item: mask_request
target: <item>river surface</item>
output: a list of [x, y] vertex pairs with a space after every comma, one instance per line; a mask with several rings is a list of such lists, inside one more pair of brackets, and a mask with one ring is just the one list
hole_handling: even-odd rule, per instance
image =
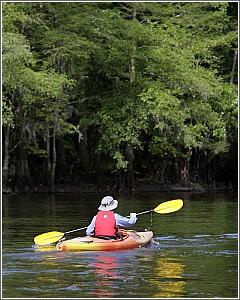
[[139, 216], [137, 223], [132, 229], [142, 230], [151, 227], [154, 233], [154, 238], [152, 243], [149, 247], [132, 250], [125, 250], [113, 252], [74, 252], [70, 253], [56, 252], [53, 247], [43, 251], [37, 250], [33, 247], [33, 237], [39, 234], [54, 230], [63, 232], [78, 228], [87, 226], [95, 212], [103, 195], [87, 194], [58, 194], [20, 195], [2, 196], [2, 298], [9, 298], [187, 298], [238, 298], [238, 200], [236, 194], [203, 194], [173, 193], [155, 193], [127, 196], [118, 196], [119, 204], [117, 211], [123, 215], [127, 215], [131, 212], [139, 212], [152, 209], [164, 201], [180, 198], [184, 200], [184, 207], [177, 212], [166, 214], [147, 214]]

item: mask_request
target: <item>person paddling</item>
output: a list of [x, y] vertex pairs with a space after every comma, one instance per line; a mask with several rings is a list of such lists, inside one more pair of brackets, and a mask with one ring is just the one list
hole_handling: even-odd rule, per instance
[[137, 220], [136, 213], [131, 213], [130, 218], [124, 217], [114, 212], [118, 205], [118, 201], [111, 196], [106, 196], [101, 200], [101, 204], [98, 208], [99, 212], [94, 216], [91, 222], [88, 226], [85, 233], [89, 236], [94, 235], [94, 237], [110, 239], [118, 239], [118, 227], [128, 227], [135, 224]]

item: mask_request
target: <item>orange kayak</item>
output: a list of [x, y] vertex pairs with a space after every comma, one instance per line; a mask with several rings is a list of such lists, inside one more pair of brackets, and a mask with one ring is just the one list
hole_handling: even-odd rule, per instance
[[122, 239], [112, 240], [114, 239], [108, 240], [97, 238], [87, 236], [83, 237], [79, 237], [68, 240], [64, 240], [57, 243], [56, 248], [59, 251], [109, 251], [120, 250], [131, 249], [141, 247], [148, 245], [151, 241], [153, 237], [153, 231], [138, 232], [131, 230], [125, 230]]

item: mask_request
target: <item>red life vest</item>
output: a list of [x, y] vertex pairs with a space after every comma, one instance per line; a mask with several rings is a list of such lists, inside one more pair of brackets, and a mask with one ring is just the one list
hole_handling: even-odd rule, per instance
[[99, 211], [96, 216], [95, 227], [95, 236], [115, 236], [116, 234], [116, 222], [115, 218], [114, 213], [113, 211]]

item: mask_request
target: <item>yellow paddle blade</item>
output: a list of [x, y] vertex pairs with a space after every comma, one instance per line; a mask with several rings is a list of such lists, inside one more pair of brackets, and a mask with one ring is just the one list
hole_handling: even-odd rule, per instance
[[59, 232], [55, 231], [51, 231], [51, 232], [44, 233], [37, 236], [34, 239], [35, 244], [43, 246], [44, 245], [46, 245], [57, 242], [60, 239], [64, 236], [64, 233]]
[[154, 210], [154, 212], [162, 214], [166, 214], [169, 213], [174, 212], [182, 208], [183, 204], [183, 200], [179, 199], [175, 199], [177, 200], [172, 200], [164, 202], [158, 205]]

